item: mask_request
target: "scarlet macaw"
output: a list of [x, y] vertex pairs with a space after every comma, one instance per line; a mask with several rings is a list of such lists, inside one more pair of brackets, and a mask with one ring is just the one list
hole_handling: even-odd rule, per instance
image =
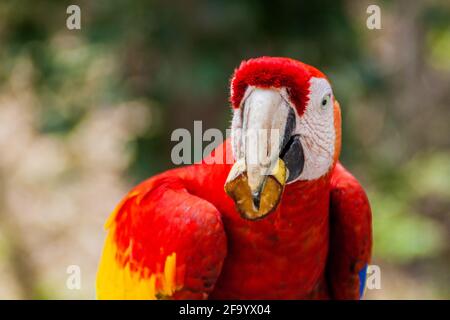
[[[97, 276], [97, 296], [101, 299], [341, 299], [358, 299], [363, 293], [366, 269], [371, 255], [371, 211], [365, 192], [358, 182], [338, 161], [341, 147], [341, 125], [340, 108], [326, 76], [314, 67], [289, 58], [262, 57], [242, 62], [235, 71], [231, 83], [231, 101], [233, 112], [230, 139], [216, 149], [200, 163], [167, 171], [148, 179], [137, 186], [122, 200], [106, 223], [108, 233]], [[262, 129], [271, 132], [281, 132], [279, 140], [266, 139], [264, 149], [269, 160], [264, 163], [254, 157], [254, 146], [264, 140], [259, 135], [255, 138], [249, 133]]]

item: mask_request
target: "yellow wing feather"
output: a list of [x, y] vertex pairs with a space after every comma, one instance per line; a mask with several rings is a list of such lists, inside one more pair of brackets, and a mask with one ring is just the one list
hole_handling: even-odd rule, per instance
[[[151, 299], [156, 299], [161, 296], [165, 297], [170, 296], [178, 289], [175, 282], [176, 274], [176, 253], [174, 252], [167, 256], [165, 262], [163, 271], [160, 273], [153, 273], [143, 277], [142, 273], [131, 271], [128, 263], [123, 267], [116, 258], [117, 248], [113, 238], [114, 230], [110, 230], [106, 239], [97, 275], [96, 289], [97, 299], [104, 299], [108, 300], [121, 299], [134, 299], [138, 300]], [[161, 286], [161, 290], [156, 287], [157, 281]]]

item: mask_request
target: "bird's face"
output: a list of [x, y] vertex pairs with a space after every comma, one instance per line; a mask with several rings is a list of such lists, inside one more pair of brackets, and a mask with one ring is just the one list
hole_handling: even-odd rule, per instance
[[331, 86], [325, 76], [314, 68], [292, 59], [264, 57], [243, 62], [234, 75], [231, 86], [231, 101], [233, 105], [233, 115], [231, 137], [233, 152], [236, 161], [229, 174], [225, 187], [226, 192], [232, 197], [238, 210], [244, 218], [255, 220], [262, 218], [275, 209], [280, 201], [285, 185], [307, 180], [315, 180], [327, 174], [336, 162], [340, 150], [340, 118], [339, 107], [334, 98]]

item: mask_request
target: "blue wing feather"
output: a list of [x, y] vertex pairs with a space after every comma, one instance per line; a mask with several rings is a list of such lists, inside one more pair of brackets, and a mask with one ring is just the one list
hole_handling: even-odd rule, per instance
[[364, 291], [366, 283], [367, 268], [367, 264], [359, 271], [358, 275], [359, 275], [360, 286], [359, 287], [360, 299], [361, 299], [364, 293]]

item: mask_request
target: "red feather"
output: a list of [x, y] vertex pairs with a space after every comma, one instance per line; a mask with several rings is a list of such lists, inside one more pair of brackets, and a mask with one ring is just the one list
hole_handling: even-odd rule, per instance
[[248, 86], [256, 86], [266, 88], [272, 87], [277, 88], [285, 87], [288, 90], [290, 98], [296, 107], [299, 115], [302, 115], [308, 101], [309, 89], [309, 78], [314, 77], [325, 78], [325, 75], [315, 68], [293, 59], [287, 58], [262, 57], [260, 58], [252, 59], [242, 62], [239, 68], [235, 70], [231, 83], [231, 96], [230, 98], [233, 108], [239, 108], [242, 99]]
[[[118, 207], [108, 223], [109, 233], [97, 280], [98, 297], [165, 298], [287, 299], [359, 298], [359, 282], [358, 271], [369, 262], [371, 250], [371, 211], [366, 195], [356, 179], [337, 162], [340, 146], [340, 126], [339, 107], [335, 103], [336, 148], [335, 163], [327, 174], [316, 180], [295, 182], [286, 186], [280, 203], [275, 211], [263, 219], [255, 221], [244, 220], [238, 213], [232, 200], [224, 193], [224, 184], [231, 167], [226, 160], [232, 158], [229, 142], [219, 147], [202, 163], [169, 171], [153, 177], [134, 188]], [[308, 94], [305, 80], [312, 76], [325, 77], [318, 70], [294, 60], [283, 58], [262, 58], [245, 61], [236, 71], [232, 83], [232, 102], [234, 107], [238, 107], [247, 86], [254, 85], [269, 87], [287, 86], [292, 99], [301, 115]], [[224, 161], [210, 161], [219, 158]]]

